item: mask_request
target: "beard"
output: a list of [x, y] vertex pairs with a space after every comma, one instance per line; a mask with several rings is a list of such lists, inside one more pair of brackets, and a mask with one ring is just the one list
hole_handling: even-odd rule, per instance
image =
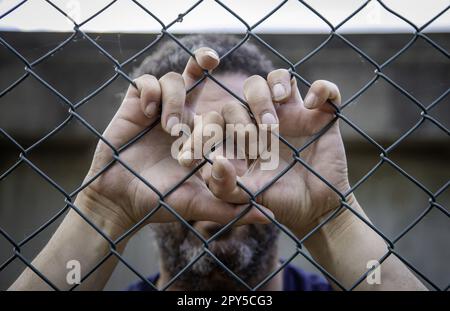
[[[277, 239], [280, 231], [272, 224], [251, 224], [238, 227], [234, 227], [224, 232], [215, 240], [209, 243], [208, 249], [225, 266], [250, 286], [254, 287], [266, 277], [274, 268], [277, 252]], [[157, 242], [160, 253], [161, 266], [168, 274], [170, 280], [204, 251], [205, 246], [201, 240], [182, 224], [178, 222], [151, 225]], [[174, 283], [177, 288], [184, 290], [243, 290], [248, 289], [226, 271], [211, 254], [205, 253], [190, 267], [181, 274]]]

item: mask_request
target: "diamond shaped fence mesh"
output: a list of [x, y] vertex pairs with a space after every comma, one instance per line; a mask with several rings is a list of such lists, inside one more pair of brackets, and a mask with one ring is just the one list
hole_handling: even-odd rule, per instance
[[[448, 12], [450, 6], [446, 7], [422, 26], [418, 26], [380, 0], [376, 1], [386, 12], [408, 24], [413, 32], [408, 41], [395, 53], [382, 62], [377, 61], [338, 31], [372, 1], [363, 1], [358, 8], [335, 26], [306, 1], [297, 1], [298, 6], [316, 16], [329, 27], [329, 34], [315, 49], [296, 62], [291, 61], [256, 33], [255, 29], [282, 8], [288, 1], [282, 1], [266, 15], [254, 24], [249, 24], [234, 10], [221, 1], [215, 0], [216, 4], [245, 27], [246, 31], [239, 44], [220, 56], [221, 61], [226, 59], [248, 41], [252, 40], [283, 64], [301, 87], [309, 87], [312, 83], [306, 79], [298, 68], [311, 60], [316, 54], [325, 49], [331, 40], [338, 40], [372, 67], [371, 79], [355, 92], [338, 107], [329, 102], [335, 111], [333, 121], [312, 137], [302, 146], [293, 146], [280, 135], [280, 144], [286, 144], [292, 151], [292, 163], [275, 178], [254, 194], [242, 184], [238, 184], [250, 196], [248, 208], [240, 215], [207, 240], [186, 220], [166, 202], [166, 197], [174, 192], [203, 166], [214, 161], [206, 155], [186, 177], [170, 190], [162, 193], [143, 177], [138, 175], [121, 157], [121, 153], [153, 129], [160, 119], [120, 148], [116, 148], [78, 111], [115, 81], [120, 79], [136, 86], [129, 72], [134, 61], [143, 55], [149, 55], [162, 39], [171, 40], [181, 47], [187, 54], [195, 57], [193, 52], [170, 30], [175, 24], [183, 25], [183, 20], [204, 1], [198, 1], [170, 23], [165, 23], [148, 7], [135, 0], [128, 3], [141, 10], [160, 25], [160, 31], [155, 40], [121, 63], [89, 34], [82, 30], [82, 26], [109, 9], [116, 1], [111, 2], [81, 23], [75, 22], [56, 2], [47, 0], [41, 5], [48, 5], [73, 24], [73, 31], [68, 37], [42, 56], [31, 62], [15, 46], [1, 35], [0, 42], [10, 55], [22, 63], [24, 68], [21, 76], [8, 86], [0, 91], [0, 99], [20, 86], [25, 80], [34, 80], [53, 95], [56, 100], [62, 102], [67, 112], [67, 118], [43, 137], [28, 147], [24, 147], [0, 123], [0, 133], [6, 141], [13, 144], [18, 156], [14, 164], [0, 174], [0, 183], [8, 183], [8, 176], [20, 167], [25, 166], [34, 171], [40, 176], [42, 183], [47, 183], [64, 197], [64, 207], [30, 234], [18, 240], [0, 226], [0, 232], [14, 253], [0, 265], [0, 273], [15, 261], [19, 261], [31, 269], [53, 289], [58, 290], [57, 286], [36, 268], [23, 252], [26, 245], [70, 209], [75, 211], [109, 242], [109, 252], [95, 267], [83, 275], [82, 283], [110, 257], [115, 257], [139, 278], [153, 288], [158, 289], [143, 275], [117, 250], [116, 245], [132, 234], [159, 209], [166, 209], [201, 240], [204, 245], [203, 252], [199, 254], [161, 289], [166, 290], [187, 270], [203, 256], [211, 256], [228, 275], [249, 290], [256, 290], [262, 287], [296, 257], [302, 256], [338, 287], [344, 290], [354, 290], [373, 270], [369, 269], [350, 286], [345, 286], [318, 263], [304, 250], [304, 242], [343, 209], [348, 209], [386, 241], [389, 251], [379, 260], [380, 264], [390, 256], [397, 257], [433, 290], [448, 290], [450, 285], [438, 285], [397, 250], [396, 244], [423, 220], [430, 211], [438, 211], [440, 216], [449, 219], [449, 211], [437, 200], [450, 186], [449, 176], [437, 191], [431, 191], [416, 177], [406, 171], [391, 157], [391, 152], [426, 123], [431, 123], [448, 138], [450, 129], [436, 115], [429, 113], [433, 108], [443, 104], [449, 92], [449, 88], [430, 102], [421, 101], [388, 74], [388, 67], [393, 64], [420, 39], [429, 49], [433, 49], [448, 61], [449, 52], [425, 32], [432, 23]], [[254, 286], [248, 284], [210, 251], [208, 245], [233, 225], [251, 209], [258, 209], [264, 213], [256, 199], [295, 165], [301, 165], [339, 195], [340, 206], [321, 223], [300, 239], [275, 219], [266, 214], [274, 225], [296, 244], [295, 252], [284, 263]], [[155, 192], [159, 198], [159, 205], [124, 234], [113, 241], [74, 205], [75, 197], [91, 183], [114, 165], [121, 165]], [[77, 122], [98, 139], [103, 141], [113, 151], [113, 160], [95, 176], [80, 183], [76, 189], [70, 192], [49, 176], [34, 163], [30, 156], [31, 152], [68, 126], [72, 122]], [[383, 166], [388, 166], [402, 175], [414, 185], [415, 191], [422, 192], [428, 199], [428, 206], [393, 238], [387, 236], [375, 225], [369, 222], [348, 204], [348, 197]], [[354, 130], [360, 138], [375, 148], [379, 156], [376, 164], [345, 193], [339, 191], [300, 156], [301, 152], [320, 138], [336, 120]], [[82, 37], [107, 60], [114, 69], [114, 75], [80, 101], [73, 101], [39, 74], [38, 67], [62, 51], [71, 48], [70, 43]], [[385, 148], [343, 112], [380, 81], [385, 82], [398, 92], [398, 97], [417, 107], [419, 120], [391, 144]], [[246, 101], [229, 89], [209, 72], [205, 71], [203, 77], [186, 92], [189, 93], [208, 78], [240, 101], [243, 106], [248, 108]], [[0, 20], [19, 10], [28, 1], [22, 1], [0, 16]], [[0, 112], [4, 109], [0, 104]]]

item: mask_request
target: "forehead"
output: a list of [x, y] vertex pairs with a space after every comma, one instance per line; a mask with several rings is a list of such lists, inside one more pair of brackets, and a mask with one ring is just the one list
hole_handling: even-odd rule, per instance
[[[196, 113], [201, 114], [212, 110], [220, 112], [223, 105], [227, 102], [233, 102], [240, 103], [237, 99], [226, 90], [210, 79], [207, 80], [197, 98]], [[245, 81], [248, 77], [247, 75], [240, 73], [225, 73], [218, 75], [214, 75], [215, 78], [228, 89], [239, 97], [243, 99], [243, 86]]]

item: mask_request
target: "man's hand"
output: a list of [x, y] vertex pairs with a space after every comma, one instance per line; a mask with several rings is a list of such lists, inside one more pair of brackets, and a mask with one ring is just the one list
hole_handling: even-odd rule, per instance
[[[119, 109], [102, 136], [103, 140], [98, 143], [90, 170], [85, 180], [89, 185], [80, 192], [74, 202], [85, 218], [71, 209], [46, 246], [33, 261], [32, 265], [44, 275], [59, 289], [70, 289], [73, 285], [66, 282], [67, 269], [66, 265], [69, 260], [79, 260], [83, 277], [110, 253], [110, 246], [107, 240], [85, 221], [86, 218], [111, 239], [116, 239], [154, 210], [156, 212], [143, 223], [174, 221], [174, 217], [163, 205], [156, 211], [160, 198], [151, 188], [152, 187], [163, 195], [179, 183], [190, 173], [190, 169], [180, 166], [171, 154], [172, 143], [176, 138], [169, 134], [174, 126], [179, 123], [192, 124], [198, 95], [203, 85], [198, 86], [186, 97], [186, 90], [202, 77], [204, 70], [212, 70], [219, 64], [219, 58], [215, 52], [208, 48], [200, 48], [195, 53], [195, 58], [191, 57], [182, 75], [175, 73], [168, 73], [158, 80], [151, 75], [144, 75], [134, 81], [136, 86], [130, 86]], [[164, 202], [169, 205], [186, 220], [207, 220], [223, 223], [229, 222], [247, 207], [225, 202], [217, 198], [210, 192], [200, 174], [195, 174], [181, 184], [175, 191], [164, 197]], [[80, 285], [81, 289], [102, 289], [108, 280], [117, 262], [117, 257], [111, 256]], [[9, 289], [14, 290], [36, 290], [49, 289], [48, 285], [34, 273], [32, 269], [27, 268]], [[268, 219], [257, 210], [253, 209], [237, 223], [267, 223]], [[213, 111], [204, 111], [205, 120], [216, 121], [219, 114]], [[115, 245], [116, 252], [121, 253], [126, 245], [127, 237]], [[132, 140], [157, 121], [161, 115], [161, 121], [136, 141]], [[130, 142], [128, 147], [115, 155], [112, 148], [119, 150]], [[108, 165], [107, 171], [102, 170]]]
[[[288, 71], [280, 69], [269, 73], [267, 80], [259, 76], [253, 76], [247, 79], [244, 86], [244, 96], [258, 124], [280, 124], [280, 135], [294, 147], [298, 149], [316, 133], [332, 121], [334, 108], [326, 101], [330, 101], [336, 105], [340, 105], [340, 93], [335, 85], [327, 81], [317, 81], [312, 84], [304, 102], [301, 97], [295, 79], [291, 79]], [[316, 225], [320, 217], [339, 206], [339, 197], [336, 192], [301, 164], [297, 163], [270, 187], [257, 197], [257, 202], [271, 210], [275, 215], [276, 219], [301, 236], [306, 233]], [[261, 159], [253, 163], [241, 176], [229, 160], [219, 156], [214, 161], [208, 182], [210, 190], [218, 197], [227, 202], [241, 204], [249, 202], [249, 195], [236, 184], [237, 179], [254, 193], [261, 189], [278, 175], [294, 161], [292, 149], [280, 142], [280, 158], [278, 167], [273, 170], [261, 170]], [[299, 157], [342, 194], [348, 189], [347, 166], [344, 148], [337, 121], [322, 136], [300, 153]]]
[[[275, 70], [268, 75], [267, 81], [261, 77], [255, 76], [248, 78], [244, 86], [244, 95], [258, 124], [280, 124], [280, 135], [289, 142], [295, 149], [299, 149], [313, 136], [329, 124], [330, 126], [322, 135], [299, 154], [299, 158], [314, 170], [317, 176], [300, 163], [296, 163], [289, 171], [283, 172], [293, 163], [295, 151], [280, 142], [280, 159], [278, 167], [274, 170], [261, 170], [261, 159], [243, 169], [242, 165], [235, 165], [228, 159], [220, 155], [221, 150], [215, 151], [216, 155], [212, 167], [205, 174], [209, 187], [216, 196], [226, 201], [234, 203], [249, 202], [249, 195], [236, 184], [238, 180], [254, 193], [264, 190], [257, 198], [257, 202], [271, 210], [279, 222], [287, 226], [300, 238], [304, 236], [317, 225], [326, 214], [340, 206], [339, 196], [349, 190], [345, 152], [337, 121], [332, 124], [335, 109], [328, 101], [339, 107], [340, 95], [337, 86], [327, 81], [317, 81], [312, 84], [303, 102], [295, 82], [286, 70]], [[367, 270], [367, 263], [372, 260], [381, 258], [388, 251], [385, 241], [365, 223], [346, 208], [304, 242], [314, 259], [330, 274], [340, 282], [340, 286], [332, 282], [334, 288], [350, 288]], [[391, 255], [381, 265], [383, 282], [374, 285], [363, 282], [356, 289], [369, 290], [421, 290], [426, 289], [399, 259]], [[351, 193], [348, 197], [348, 204], [363, 218], [370, 221]], [[251, 121], [240, 113], [228, 113], [235, 116], [234, 120], [247, 124]], [[193, 136], [187, 143], [195, 142], [196, 129]], [[263, 188], [273, 180], [277, 181], [266, 189]], [[189, 164], [180, 159], [180, 163]], [[189, 146], [182, 148], [189, 150]]]

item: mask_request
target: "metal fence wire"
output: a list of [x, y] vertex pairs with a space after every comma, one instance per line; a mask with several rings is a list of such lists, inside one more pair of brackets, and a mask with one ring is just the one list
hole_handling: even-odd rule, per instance
[[[449, 10], [450, 5], [446, 7], [429, 21], [419, 27], [381, 1], [377, 1], [387, 12], [407, 23], [414, 31], [409, 41], [397, 52], [381, 64], [377, 62], [337, 31], [370, 3], [370, 0], [364, 2], [339, 24], [334, 25], [305, 1], [298, 0], [298, 4], [313, 13], [329, 26], [329, 33], [324, 41], [307, 55], [294, 64], [254, 32], [255, 28], [286, 4], [287, 0], [281, 2], [255, 24], [250, 25], [234, 11], [222, 2], [214, 1], [223, 8], [225, 14], [230, 14], [246, 27], [246, 34], [239, 43], [226, 53], [220, 56], [221, 59], [227, 58], [251, 37], [287, 65], [291, 74], [300, 83], [308, 87], [311, 83], [296, 71], [298, 66], [306, 62], [327, 45], [332, 38], [336, 37], [373, 66], [373, 78], [339, 107], [335, 107], [335, 117], [332, 123], [339, 119], [352, 128], [379, 151], [379, 160], [375, 166], [345, 193], [341, 193], [301, 158], [299, 154], [328, 130], [329, 126], [325, 126], [321, 131], [299, 148], [291, 145], [280, 136], [280, 141], [292, 150], [294, 164], [301, 165], [337, 193], [340, 199], [340, 207], [304, 237], [299, 239], [275, 219], [270, 221], [295, 242], [297, 250], [283, 264], [253, 287], [249, 285], [217, 258], [208, 248], [208, 244], [217, 238], [252, 208], [256, 208], [265, 213], [256, 202], [256, 197], [268, 188], [289, 170], [285, 170], [255, 194], [244, 188], [251, 196], [248, 209], [207, 240], [199, 234], [195, 234], [204, 244], [203, 252], [198, 255], [161, 289], [166, 289], [176, 281], [178, 277], [198, 261], [204, 255], [212, 256], [226, 272], [249, 290], [258, 290], [297, 256], [302, 256], [319, 270], [338, 287], [344, 290], [351, 290], [357, 287], [373, 269], [368, 269], [352, 286], [346, 287], [316, 262], [303, 248], [304, 241], [324, 225], [342, 209], [348, 209], [386, 241], [389, 250], [379, 260], [380, 264], [390, 256], [395, 256], [425, 281], [431, 287], [437, 290], [449, 290], [450, 284], [441, 288], [438, 286], [396, 250], [396, 243], [422, 220], [433, 209], [441, 212], [443, 217], [450, 218], [447, 209], [437, 202], [437, 198], [449, 188], [450, 180], [446, 182], [438, 191], [432, 192], [414, 177], [409, 174], [390, 158], [390, 152], [428, 120], [448, 136], [450, 135], [449, 129], [428, 112], [439, 103], [449, 94], [449, 88], [430, 104], [423, 103], [389, 77], [384, 70], [418, 40], [422, 40], [449, 59], [449, 52], [430, 38], [424, 31], [433, 22]], [[19, 260], [33, 271], [54, 290], [59, 289], [23, 255], [22, 250], [26, 244], [49, 226], [68, 210], [73, 209], [102, 236], [108, 241], [110, 246], [109, 253], [90, 271], [83, 276], [81, 282], [87, 278], [109, 258], [114, 256], [143, 281], [155, 289], [156, 285], [151, 283], [147, 278], [136, 270], [116, 249], [116, 245], [135, 231], [160, 208], [167, 209], [185, 226], [195, 233], [195, 229], [164, 201], [168, 194], [172, 193], [201, 167], [212, 160], [205, 156], [192, 172], [166, 193], [159, 193], [159, 205], [143, 219], [119, 238], [112, 240], [87, 218], [81, 212], [74, 204], [75, 196], [115, 163], [123, 166], [132, 174], [137, 175], [121, 158], [121, 153], [151, 130], [159, 120], [119, 149], [114, 148], [89, 122], [78, 113], [78, 109], [94, 97], [116, 79], [124, 79], [134, 85], [133, 79], [125, 73], [128, 65], [145, 53], [149, 53], [156, 44], [165, 37], [171, 39], [190, 55], [195, 56], [170, 30], [174, 24], [183, 22], [183, 18], [195, 9], [202, 1], [198, 1], [169, 24], [165, 24], [153, 13], [136, 0], [130, 1], [129, 5], [136, 5], [161, 25], [160, 33], [153, 42], [122, 63], [118, 61], [92, 38], [80, 28], [112, 6], [116, 1], [111, 2], [81, 23], [76, 22], [54, 2], [46, 0], [48, 4], [73, 23], [73, 33], [54, 48], [31, 63], [13, 46], [0, 36], [0, 41], [4, 47], [25, 65], [23, 75], [0, 93], [0, 98], [18, 86], [26, 79], [35, 79], [67, 106], [68, 116], [64, 121], [41, 139], [26, 149], [0, 126], [0, 132], [5, 138], [14, 144], [20, 154], [16, 162], [0, 175], [0, 182], [4, 182], [11, 173], [21, 165], [27, 165], [65, 197], [64, 207], [36, 230], [18, 242], [0, 226], [0, 234], [13, 246], [13, 255], [0, 265], [0, 272], [15, 260]], [[61, 130], [72, 120], [76, 120], [99, 139], [105, 142], [113, 151], [113, 161], [102, 169], [98, 174], [80, 185], [77, 189], [69, 193], [34, 164], [28, 157], [29, 153], [38, 146]], [[394, 238], [390, 239], [374, 225], [358, 214], [347, 202], [347, 197], [369, 178], [384, 164], [389, 165], [408, 179], [429, 198], [428, 207]], [[341, 112], [349, 105], [369, 89], [378, 80], [384, 80], [420, 109], [420, 120], [412, 127], [388, 147], [384, 148]], [[37, 73], [35, 68], [63, 49], [78, 36], [82, 36], [109, 60], [115, 71], [114, 76], [86, 97], [77, 102], [72, 102]], [[240, 101], [243, 105], [247, 106], [246, 102], [205, 71], [203, 77], [186, 92], [189, 92], [206, 79], [212, 80]], [[12, 12], [19, 10], [27, 0], [23, 0], [0, 16], [0, 20]], [[136, 176], [154, 190], [153, 186], [141, 176]], [[71, 289], [75, 289], [79, 285], [75, 284]]]

